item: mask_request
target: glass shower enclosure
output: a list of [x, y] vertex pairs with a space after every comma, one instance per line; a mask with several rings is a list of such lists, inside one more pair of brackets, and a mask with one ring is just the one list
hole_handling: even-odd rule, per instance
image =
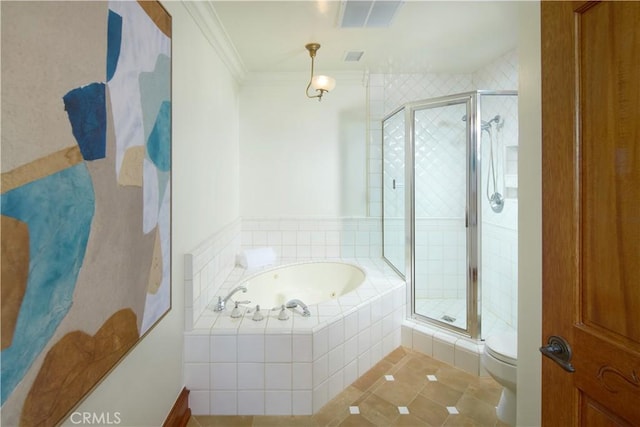
[[[517, 91], [475, 91], [415, 102], [405, 105], [388, 115], [383, 122], [383, 255], [389, 264], [405, 277], [410, 289], [411, 317], [477, 339], [483, 338], [483, 315], [492, 328], [506, 329], [515, 328], [512, 303], [505, 298], [498, 303], [500, 290], [489, 290], [483, 302], [483, 289], [493, 280], [503, 286], [514, 278], [492, 277], [494, 271], [502, 271], [505, 260], [492, 255], [483, 260], [483, 239], [503, 239], [503, 222], [517, 229], [517, 178], [512, 168], [517, 167]], [[508, 250], [512, 251], [518, 245], [507, 241]], [[493, 226], [499, 228], [496, 236], [491, 235]], [[506, 284], [514, 290], [518, 285]], [[517, 239], [517, 230], [510, 237]]]

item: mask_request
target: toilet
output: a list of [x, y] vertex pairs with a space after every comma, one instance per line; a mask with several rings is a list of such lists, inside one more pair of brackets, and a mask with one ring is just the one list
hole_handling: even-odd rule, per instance
[[502, 395], [496, 410], [497, 417], [503, 422], [513, 426], [516, 424], [516, 394], [517, 372], [517, 335], [514, 333], [507, 333], [488, 337], [485, 341], [484, 351], [481, 357], [481, 362], [484, 368], [491, 377], [503, 387]]

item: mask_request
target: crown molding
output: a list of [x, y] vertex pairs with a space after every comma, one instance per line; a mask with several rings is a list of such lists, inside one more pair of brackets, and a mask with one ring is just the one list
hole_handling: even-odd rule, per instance
[[235, 79], [240, 83], [246, 78], [246, 69], [237, 51], [230, 38], [219, 19], [211, 3], [207, 1], [183, 1], [182, 3], [195, 22]]

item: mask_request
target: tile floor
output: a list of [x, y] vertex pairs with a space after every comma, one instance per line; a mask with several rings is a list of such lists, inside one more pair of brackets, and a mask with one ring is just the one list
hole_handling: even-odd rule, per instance
[[460, 426], [507, 427], [495, 417], [495, 407], [499, 399], [501, 390], [498, 384], [489, 377], [477, 377], [417, 352], [399, 347], [327, 404], [317, 413], [311, 416], [193, 416], [187, 427], [240, 426], [246, 427], [279, 426], [322, 427], [353, 426], [357, 427], [376, 426], [380, 427], [399, 426]]

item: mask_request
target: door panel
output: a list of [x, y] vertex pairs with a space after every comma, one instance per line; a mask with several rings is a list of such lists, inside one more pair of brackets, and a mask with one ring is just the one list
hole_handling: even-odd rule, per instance
[[545, 425], [640, 425], [640, 247], [640, 33], [640, 2], [542, 2], [543, 179], [543, 343], [551, 335], [563, 335], [573, 348], [574, 374], [563, 371], [548, 358], [543, 360], [543, 421]]
[[470, 101], [467, 96], [457, 100], [417, 107], [413, 113], [414, 145], [414, 226], [415, 233], [414, 256], [414, 289], [415, 313], [465, 332], [468, 328], [467, 298], [468, 282], [467, 265], [466, 214], [468, 210], [467, 170], [468, 166], [468, 136], [467, 121], [462, 119], [469, 114]]
[[403, 108], [383, 120], [383, 252], [383, 256], [404, 278], [406, 265], [405, 254], [405, 169], [405, 112]]

